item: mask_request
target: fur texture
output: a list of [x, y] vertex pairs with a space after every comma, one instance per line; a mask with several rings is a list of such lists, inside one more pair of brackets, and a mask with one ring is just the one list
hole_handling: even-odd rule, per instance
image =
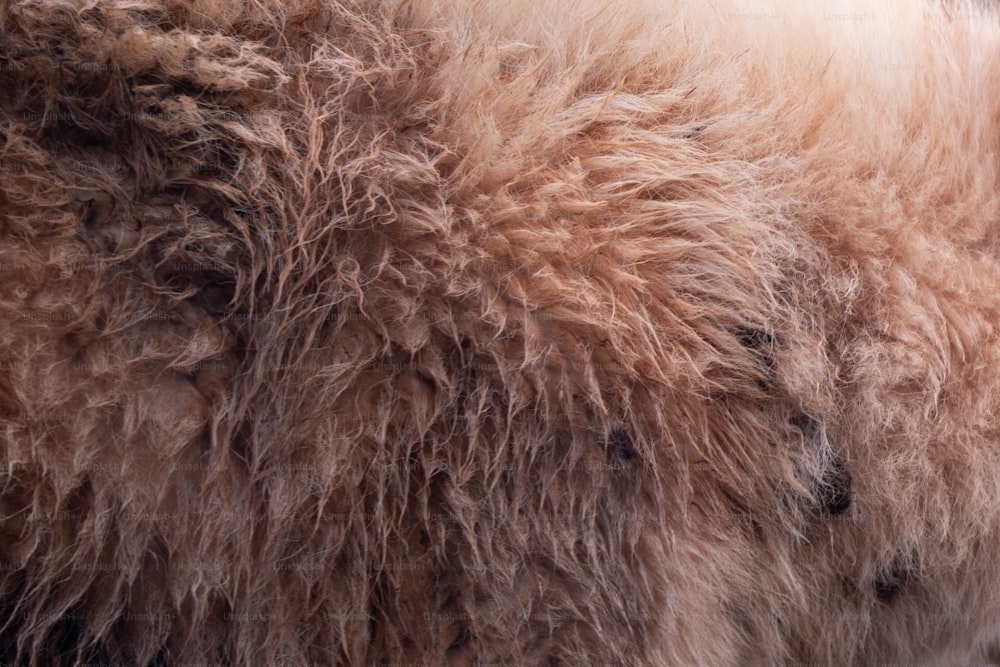
[[148, 665], [775, 665], [970, 664], [1000, 632], [1000, 20], [972, 4], [888, 0], [878, 3], [492, 0], [163, 1], [131, 0], [2, 0], [0, 21], [0, 661], [36, 665], [96, 662]]

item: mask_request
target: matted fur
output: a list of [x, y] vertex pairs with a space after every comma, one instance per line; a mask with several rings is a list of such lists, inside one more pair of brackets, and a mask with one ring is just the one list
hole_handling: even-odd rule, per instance
[[0, 660], [15, 664], [244, 665], [776, 665], [969, 664], [1000, 631], [1000, 20], [970, 4], [888, 0], [879, 3], [490, 0], [356, 0], [153, 3], [142, 0], [0, 1], [0, 418]]

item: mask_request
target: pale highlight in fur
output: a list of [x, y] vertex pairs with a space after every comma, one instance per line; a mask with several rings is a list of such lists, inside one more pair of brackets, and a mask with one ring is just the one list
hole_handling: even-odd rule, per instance
[[965, 3], [666, 2], [372, 0], [275, 2], [11, 1], [0, 2], [0, 443], [0, 661], [37, 665], [114, 661], [128, 664], [731, 665], [969, 664], [1000, 636], [1000, 260], [997, 149], [1000, 136], [1000, 23], [994, 13]]

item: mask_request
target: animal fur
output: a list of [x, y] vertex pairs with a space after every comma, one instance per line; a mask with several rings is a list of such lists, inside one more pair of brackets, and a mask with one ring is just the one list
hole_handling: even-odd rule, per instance
[[241, 665], [970, 665], [1000, 633], [1000, 20], [992, 10], [961, 2], [674, 2], [670, 0], [251, 0], [0, 0], [0, 661], [16, 664]]

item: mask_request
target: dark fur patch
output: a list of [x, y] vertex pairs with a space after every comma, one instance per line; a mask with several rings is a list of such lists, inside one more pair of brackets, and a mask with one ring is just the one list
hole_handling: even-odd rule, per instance
[[775, 342], [772, 334], [766, 330], [747, 327], [738, 327], [736, 331], [737, 336], [741, 344], [746, 348], [757, 352], [768, 369], [774, 369], [775, 363], [772, 354]]
[[[853, 481], [852, 477], [842, 457], [835, 454], [828, 464], [821, 477], [811, 484], [813, 492], [817, 502], [817, 511], [828, 516], [837, 516], [848, 510], [851, 503], [851, 492]], [[806, 414], [800, 413], [791, 418], [790, 423], [800, 431], [807, 442], [815, 443], [818, 448], [821, 427], [818, 421]]]
[[840, 515], [850, 508], [851, 500], [852, 477], [841, 457], [837, 456], [830, 463], [823, 477], [820, 481], [817, 497], [822, 513], [832, 516]]
[[775, 342], [774, 337], [771, 333], [763, 329], [747, 327], [738, 327], [734, 333], [743, 347], [753, 352], [756, 357], [760, 374], [757, 380], [758, 387], [763, 391], [768, 390], [771, 386], [776, 363], [773, 354]]
[[790, 418], [790, 424], [802, 432], [804, 438], [808, 440], [813, 440], [818, 437], [820, 430], [820, 425], [817, 420], [804, 413], [797, 413]]
[[908, 585], [912, 582], [916, 575], [915, 568], [910, 562], [898, 555], [880, 573], [877, 577], [874, 584], [874, 591], [877, 598], [884, 603], [890, 603], [898, 597]]
[[621, 459], [628, 461], [633, 459], [635, 455], [631, 438], [625, 430], [620, 426], [615, 426], [610, 430], [607, 440], [607, 444], [609, 451]]
[[452, 652], [457, 651], [470, 644], [473, 638], [471, 631], [467, 628], [462, 628], [455, 639], [451, 643], [448, 647], [447, 651]]

